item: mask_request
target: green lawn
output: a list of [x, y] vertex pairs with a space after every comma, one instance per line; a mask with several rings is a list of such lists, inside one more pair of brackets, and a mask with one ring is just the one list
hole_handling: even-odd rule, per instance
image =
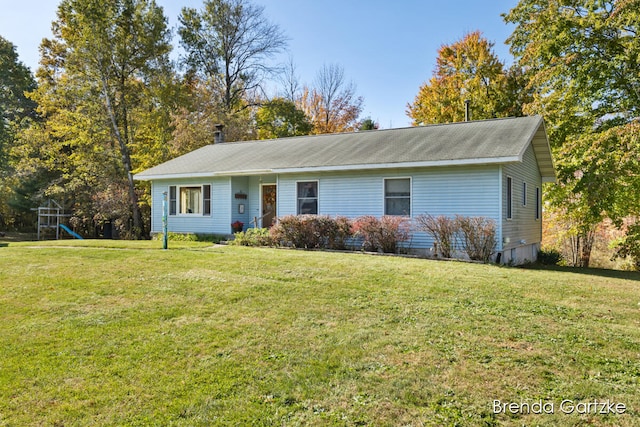
[[[640, 274], [622, 272], [518, 269], [474, 264], [352, 254], [215, 246], [210, 244], [170, 242], [170, 251], [160, 250], [161, 242], [66, 241], [0, 244], [0, 426], [170, 425], [179, 426], [242, 425], [392, 426], [591, 425], [640, 426]], [[565, 399], [577, 402], [609, 401], [626, 405], [626, 414], [564, 414], [559, 403]], [[554, 414], [493, 413], [495, 401], [554, 404]]]

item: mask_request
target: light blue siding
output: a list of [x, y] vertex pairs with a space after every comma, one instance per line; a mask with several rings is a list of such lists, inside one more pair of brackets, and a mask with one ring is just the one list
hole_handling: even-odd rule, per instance
[[169, 186], [211, 185], [211, 215], [169, 215], [168, 220], [168, 228], [169, 232], [186, 233], [219, 234], [231, 233], [231, 178], [226, 177], [211, 179], [190, 179], [153, 181], [152, 186], [152, 233], [162, 233], [162, 208], [163, 192], [169, 192]]
[[231, 214], [233, 197], [232, 192], [231, 178], [216, 178], [212, 184], [212, 214], [211, 229], [204, 233], [227, 234], [232, 232], [231, 228], [232, 218]]
[[[161, 232], [162, 194], [171, 185], [195, 185], [210, 184], [212, 188], [212, 216], [198, 216], [178, 215], [169, 217], [169, 230], [175, 232], [231, 234], [231, 223], [237, 220], [244, 222], [246, 228], [251, 227], [253, 218], [261, 216], [261, 189], [263, 184], [277, 184], [277, 216], [295, 215], [297, 204], [297, 181], [318, 181], [318, 213], [333, 216], [340, 215], [354, 218], [364, 215], [382, 216], [384, 212], [384, 178], [411, 178], [411, 224], [414, 232], [409, 246], [413, 249], [427, 249], [433, 247], [433, 242], [427, 234], [417, 230], [414, 218], [422, 214], [454, 216], [458, 214], [466, 216], [483, 216], [494, 220], [498, 227], [498, 250], [504, 250], [505, 261], [511, 249], [518, 246], [523, 239], [528, 245], [541, 241], [541, 220], [535, 220], [536, 196], [535, 189], [541, 187], [541, 180], [534, 153], [531, 146], [525, 154], [523, 163], [504, 165], [435, 167], [416, 169], [394, 169], [371, 171], [302, 173], [264, 176], [156, 181], [152, 183], [152, 232]], [[505, 182], [507, 175], [513, 178], [513, 220], [506, 221], [506, 187]], [[522, 205], [522, 182], [527, 182], [527, 206]], [[247, 194], [247, 199], [236, 199], [234, 195], [240, 192]], [[237, 206], [241, 203], [245, 205], [245, 214], [239, 214]], [[504, 237], [509, 238], [509, 242], [505, 243]]]
[[[503, 201], [502, 206], [502, 233], [501, 240], [503, 252], [503, 262], [513, 262], [517, 264], [527, 261], [532, 261], [536, 259], [542, 237], [542, 229], [541, 218], [536, 219], [536, 188], [542, 188], [542, 182], [533, 147], [529, 145], [523, 157], [523, 162], [506, 165], [502, 167], [502, 177], [503, 181], [502, 190]], [[511, 177], [513, 189], [512, 200], [512, 218], [507, 220], [507, 177]], [[526, 181], [527, 186], [526, 195], [526, 205], [522, 203], [524, 190], [523, 185]]]
[[[280, 216], [296, 214], [296, 183], [300, 181], [318, 181], [318, 213], [332, 216], [341, 215], [353, 218], [363, 215], [372, 215], [380, 217], [384, 214], [384, 178], [411, 178], [412, 218], [424, 213], [453, 216], [457, 214], [468, 216], [484, 216], [492, 219], [499, 225], [499, 175], [497, 166], [476, 166], [474, 167], [449, 167], [409, 170], [366, 171], [353, 173], [297, 174], [279, 176], [278, 207]], [[429, 248], [434, 244], [425, 233], [416, 232], [411, 242], [411, 248]]]
[[[541, 188], [541, 178], [533, 149], [530, 145], [525, 153], [523, 162], [503, 166], [503, 195], [504, 199], [503, 212], [503, 237], [510, 240], [503, 245], [505, 250], [523, 245], [520, 241], [524, 241], [528, 244], [541, 242], [542, 235], [541, 219], [536, 219], [536, 188]], [[507, 219], [507, 192], [506, 183], [507, 177], [511, 177], [513, 186], [512, 219]], [[526, 207], [523, 203], [523, 185], [527, 182]]]
[[[249, 177], [244, 176], [242, 177], [232, 177], [232, 191], [231, 222], [240, 221], [244, 224], [244, 229], [249, 228], [249, 222], [251, 217], [250, 213], [251, 211], [249, 203], [249, 196], [250, 190], [249, 181]], [[244, 214], [239, 213], [239, 206], [244, 204]], [[246, 195], [247, 198], [243, 199], [242, 194]], [[241, 197], [236, 198], [236, 194]]]

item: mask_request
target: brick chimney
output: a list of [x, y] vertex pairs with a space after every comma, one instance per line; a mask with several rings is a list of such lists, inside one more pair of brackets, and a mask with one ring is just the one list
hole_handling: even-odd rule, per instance
[[224, 133], [223, 131], [224, 125], [222, 124], [216, 124], [215, 126], [216, 130], [214, 133], [214, 144], [218, 144], [226, 142], [225, 141]]

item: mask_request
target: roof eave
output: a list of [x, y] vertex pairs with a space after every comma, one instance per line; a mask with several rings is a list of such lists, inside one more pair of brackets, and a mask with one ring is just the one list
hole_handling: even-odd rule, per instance
[[523, 148], [519, 156], [519, 161], [523, 161], [524, 155], [529, 145], [532, 145], [538, 166], [541, 173], [543, 182], [556, 182], [556, 173], [550, 146], [543, 118], [540, 116], [536, 116], [539, 117], [539, 121], [535, 131], [531, 135], [527, 144]]
[[275, 173], [270, 169], [265, 169], [261, 170], [230, 171], [211, 172], [187, 173], [150, 174], [138, 174], [133, 176], [134, 180], [143, 181], [163, 180], [172, 179], [208, 178], [231, 176], [248, 176], [264, 174], [270, 174]]

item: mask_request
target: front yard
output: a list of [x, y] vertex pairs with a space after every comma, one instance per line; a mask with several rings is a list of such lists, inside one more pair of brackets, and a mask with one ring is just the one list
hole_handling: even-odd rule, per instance
[[[485, 265], [351, 254], [218, 246], [190, 242], [172, 243], [170, 251], [161, 251], [159, 242], [53, 242], [9, 243], [0, 249], [0, 426], [45, 425], [202, 425], [473, 425], [637, 425], [640, 409], [640, 274], [623, 272], [519, 269]], [[564, 413], [559, 406], [563, 400], [579, 403], [608, 401], [625, 405], [625, 413]], [[553, 405], [553, 413], [528, 413], [495, 409], [495, 400], [505, 403]]]

